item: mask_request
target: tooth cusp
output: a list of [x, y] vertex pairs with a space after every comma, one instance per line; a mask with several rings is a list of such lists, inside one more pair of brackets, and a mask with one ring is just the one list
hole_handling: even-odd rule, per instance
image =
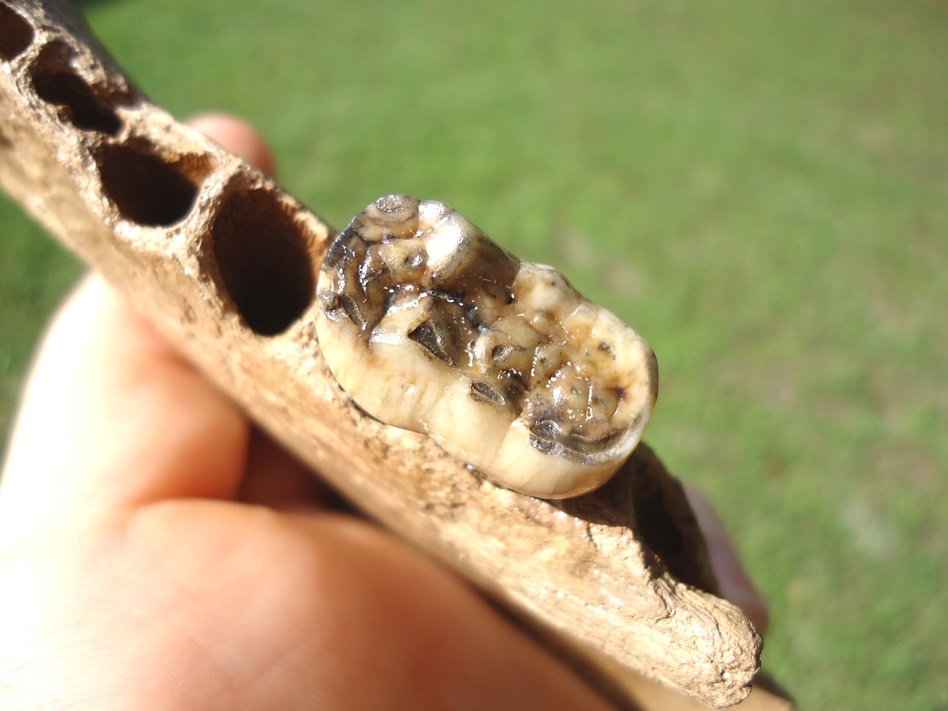
[[501, 248], [446, 204], [394, 195], [379, 199], [356, 217], [331, 245], [321, 270], [318, 287], [317, 335], [326, 361], [341, 386], [361, 408], [384, 423], [431, 434], [442, 446], [502, 485], [536, 496], [558, 498], [582, 494], [603, 484], [633, 451], [650, 416], [657, 392], [657, 367], [652, 352], [641, 337], [612, 314], [583, 298], [559, 272], [547, 266], [523, 262]]

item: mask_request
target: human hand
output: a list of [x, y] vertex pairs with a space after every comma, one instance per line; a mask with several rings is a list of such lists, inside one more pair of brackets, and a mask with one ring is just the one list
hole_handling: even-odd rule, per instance
[[[609, 708], [592, 690], [455, 577], [364, 520], [331, 510], [331, 497], [302, 466], [253, 429], [238, 408], [193, 370], [97, 276], [85, 281], [60, 310], [44, 341], [27, 387], [0, 486], [0, 708], [268, 708], [438, 709]], [[272, 165], [261, 139], [241, 124], [219, 117], [204, 117], [197, 126], [226, 147], [269, 171]]]

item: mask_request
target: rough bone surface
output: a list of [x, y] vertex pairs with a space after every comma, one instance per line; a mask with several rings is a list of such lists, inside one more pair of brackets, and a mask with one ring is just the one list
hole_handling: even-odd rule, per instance
[[[591, 494], [554, 503], [526, 496], [474, 477], [463, 462], [437, 445], [431, 437], [382, 424], [353, 404], [329, 370], [316, 335], [316, 278], [335, 233], [265, 176], [153, 105], [125, 79], [70, 5], [36, 0], [0, 1], [0, 184], [55, 236], [101, 272], [197, 366], [276, 439], [301, 458], [361, 510], [481, 589], [618, 705], [631, 709], [669, 708], [669, 693], [688, 708], [680, 693], [716, 707], [741, 702], [759, 665], [760, 639], [739, 609], [715, 596], [702, 540], [679, 486], [643, 444], [606, 486]], [[755, 689], [748, 702], [767, 698]], [[666, 685], [664, 693], [644, 678]]]
[[392, 194], [367, 207], [333, 242], [321, 270], [318, 289], [321, 311], [316, 320], [320, 347], [333, 374], [358, 405], [383, 422], [433, 436], [444, 448], [500, 483], [521, 492], [546, 498], [573, 497], [596, 489], [615, 473], [639, 442], [657, 396], [657, 364], [644, 339], [612, 314], [582, 297], [556, 269], [522, 261], [500, 248], [447, 204]]

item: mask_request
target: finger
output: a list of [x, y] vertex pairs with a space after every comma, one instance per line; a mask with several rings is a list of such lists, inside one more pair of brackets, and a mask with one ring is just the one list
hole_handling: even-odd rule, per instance
[[252, 431], [246, 471], [237, 497], [240, 501], [283, 510], [317, 506], [321, 508], [328, 508], [335, 505], [336, 498], [326, 485], [319, 481], [305, 465], [277, 444], [258, 428]]
[[0, 611], [0, 649], [28, 663], [6, 664], [9, 689], [29, 691], [21, 706], [38, 707], [37, 699], [69, 700], [78, 708], [100, 708], [105, 688], [114, 708], [188, 708], [467, 709], [579, 709], [605, 711], [606, 706], [569, 671], [511, 625], [457, 577], [372, 526], [351, 517], [323, 513], [279, 515], [268, 509], [204, 500], [178, 500], [144, 508], [123, 520], [74, 526], [66, 543], [52, 535], [1, 558], [13, 584]]
[[234, 497], [244, 465], [248, 425], [235, 407], [177, 355], [144, 320], [129, 311], [122, 299], [97, 276], [86, 279], [56, 316], [33, 368], [13, 435], [0, 491], [0, 531], [37, 526], [71, 512], [78, 513], [172, 497]]
[[[205, 697], [196, 687], [225, 694], [214, 702], [221, 707], [396, 709], [512, 709], [559, 708], [604, 711], [608, 707], [563, 666], [514, 627], [456, 577], [374, 527], [351, 517], [323, 513], [276, 515], [264, 508], [225, 506], [213, 502], [194, 501], [143, 509], [123, 541], [123, 564], [116, 571], [128, 585], [111, 584], [125, 599], [109, 599], [110, 610], [168, 610], [152, 624], [139, 624], [133, 648], [163, 651], [143, 658], [116, 648], [125, 679], [140, 679], [152, 688], [165, 682], [170, 694], [165, 703], [177, 708]], [[177, 539], [193, 542], [168, 556], [166, 541]], [[117, 630], [127, 629], [127, 620], [110, 618]], [[154, 586], [155, 569], [167, 584]], [[32, 625], [24, 627], [24, 637], [36, 632]], [[131, 694], [140, 693], [140, 684], [131, 684]]]
[[685, 485], [685, 492], [707, 543], [711, 565], [719, 584], [722, 597], [741, 608], [761, 635], [765, 634], [769, 625], [769, 611], [761, 595], [754, 585], [742, 564], [733, 544], [722, 522], [705, 496], [694, 487]]
[[445, 708], [500, 709], [560, 708], [605, 711], [609, 707], [564, 666], [515, 628], [459, 579], [373, 527], [347, 516], [300, 516], [309, 526], [311, 552], [315, 553], [312, 584], [302, 588], [313, 591], [318, 602], [304, 612], [299, 622], [308, 625], [307, 643], [313, 654], [305, 663], [305, 671], [332, 707], [345, 706], [362, 709], [441, 709]]
[[229, 115], [217, 113], [204, 113], [196, 116], [189, 120], [189, 124], [214, 140], [226, 149], [238, 155], [268, 175], [275, 175], [275, 166], [272, 154], [262, 136], [254, 129], [245, 123]]

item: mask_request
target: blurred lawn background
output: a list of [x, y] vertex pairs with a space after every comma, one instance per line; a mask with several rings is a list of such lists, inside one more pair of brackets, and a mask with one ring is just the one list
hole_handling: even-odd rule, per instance
[[[661, 366], [661, 397], [647, 438], [673, 471], [707, 491], [729, 525], [773, 612], [763, 661], [806, 709], [948, 709], [948, 484], [948, 6], [934, 0], [789, 0], [706, 3], [695, 0], [486, 1], [453, 3], [285, 0], [271, 4], [229, 0], [89, 0], [82, 5], [100, 38], [147, 93], [179, 117], [212, 108], [241, 113], [263, 128], [276, 150], [282, 184], [337, 227], [382, 193], [401, 192], [447, 201], [517, 255], [561, 267], [579, 289], [632, 323], [652, 344]], [[0, 431], [7, 431], [27, 361], [49, 313], [81, 269], [4, 198], [0, 200]]]

